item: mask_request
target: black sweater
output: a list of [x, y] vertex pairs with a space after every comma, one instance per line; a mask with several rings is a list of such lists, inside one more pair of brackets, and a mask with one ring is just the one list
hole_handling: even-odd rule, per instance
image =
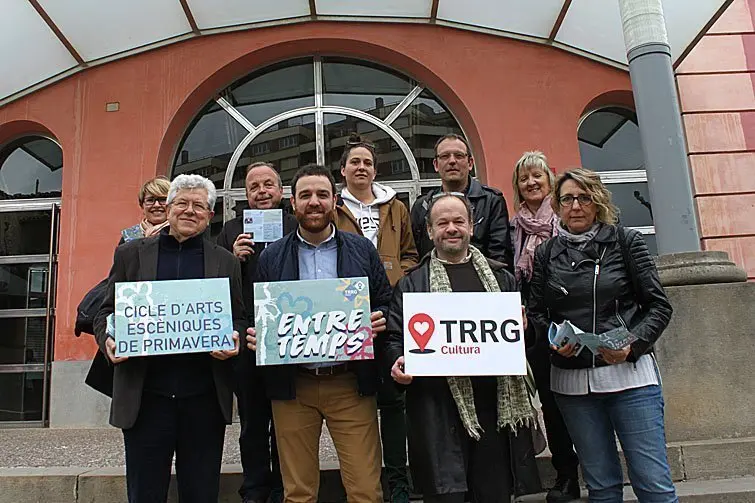
[[[184, 397], [214, 392], [214, 384], [209, 353], [191, 353], [189, 354], [163, 355], [149, 357], [149, 364], [144, 389], [149, 392], [172, 397]], [[203, 238], [202, 234], [180, 243], [168, 233], [168, 228], [160, 232], [156, 280], [200, 279], [205, 277]]]

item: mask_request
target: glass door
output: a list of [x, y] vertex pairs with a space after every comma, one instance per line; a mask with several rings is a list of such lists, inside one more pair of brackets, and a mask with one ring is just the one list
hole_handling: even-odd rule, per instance
[[50, 368], [54, 327], [54, 311], [59, 207], [58, 203], [41, 203], [24, 207], [9, 207], [0, 209], [0, 426], [44, 426], [47, 420]]

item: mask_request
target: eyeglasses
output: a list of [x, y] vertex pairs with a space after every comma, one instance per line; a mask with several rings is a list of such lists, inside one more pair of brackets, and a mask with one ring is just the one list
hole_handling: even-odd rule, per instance
[[162, 205], [166, 205], [167, 198], [165, 197], [155, 197], [149, 196], [144, 199], [143, 204], [145, 206], [153, 206], [158, 203]]
[[460, 161], [470, 157], [469, 153], [464, 152], [460, 152], [446, 152], [442, 154], [436, 155], [436, 158], [442, 161], [448, 161], [453, 156], [455, 160]]
[[594, 202], [591, 196], [587, 194], [581, 194], [577, 196], [568, 194], [563, 196], [559, 197], [558, 201], [562, 207], [571, 207], [576, 199], [580, 206], [584, 207], [592, 205]]
[[432, 194], [431, 200], [433, 201], [442, 197], [452, 196], [463, 199], [466, 199], [466, 195], [464, 193], [458, 192], [440, 192], [433, 195]]
[[201, 203], [188, 201], [184, 200], [178, 200], [171, 203], [172, 206], [181, 211], [185, 211], [192, 207], [194, 212], [201, 213], [205, 213], [209, 211], [208, 207]]

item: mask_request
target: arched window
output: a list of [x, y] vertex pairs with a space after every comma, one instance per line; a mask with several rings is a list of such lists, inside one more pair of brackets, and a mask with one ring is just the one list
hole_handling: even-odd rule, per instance
[[205, 107], [192, 122], [179, 146], [173, 168], [173, 176], [183, 173], [196, 173], [210, 178], [218, 189], [219, 200], [211, 232], [216, 235], [224, 221], [233, 218], [235, 208], [245, 205], [244, 183], [245, 169], [251, 162], [266, 161], [276, 165], [288, 193], [291, 180], [298, 167], [315, 162], [328, 166], [337, 180], [341, 179], [339, 161], [349, 135], [355, 131], [376, 144], [378, 152], [377, 181], [392, 186], [407, 205], [411, 205], [423, 188], [441, 185], [432, 165], [435, 141], [442, 135], [462, 132], [458, 122], [434, 94], [419, 83], [393, 70], [365, 61], [336, 57], [316, 56], [288, 61], [263, 68], [230, 85]]
[[0, 200], [61, 197], [63, 155], [60, 147], [53, 141], [44, 137], [33, 136], [21, 138], [7, 145], [0, 151]]
[[622, 225], [635, 228], [642, 232], [652, 253], [657, 255], [657, 248], [642, 148], [636, 114], [631, 110], [619, 107], [608, 107], [596, 110], [585, 116], [579, 124], [578, 137], [582, 166], [599, 173], [602, 180], [612, 192], [614, 204], [620, 209], [619, 219]]

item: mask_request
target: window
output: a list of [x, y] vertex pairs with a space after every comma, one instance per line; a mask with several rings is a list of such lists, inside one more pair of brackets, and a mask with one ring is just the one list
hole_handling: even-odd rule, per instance
[[11, 143], [0, 151], [0, 200], [17, 199], [61, 197], [63, 155], [59, 146], [52, 140], [42, 137], [33, 136], [23, 138]]
[[265, 143], [260, 143], [253, 146], [252, 151], [253, 156], [257, 156], [268, 153], [270, 152], [269, 143], [267, 142], [263, 142]]
[[370, 62], [344, 58], [316, 56], [283, 62], [254, 72], [224, 89], [215, 100], [209, 102], [192, 122], [178, 148], [173, 168], [173, 176], [182, 173], [209, 173], [225, 203], [222, 215], [225, 220], [232, 218], [236, 201], [245, 199], [243, 190], [245, 169], [251, 162], [270, 161], [280, 173], [284, 185], [288, 186], [296, 170], [304, 164], [317, 162], [330, 168], [337, 180], [341, 179], [339, 162], [350, 133], [357, 132], [375, 143], [378, 151], [377, 180], [392, 186], [400, 193], [408, 195], [411, 204], [423, 187], [439, 186], [440, 182], [432, 166], [434, 144], [441, 135], [463, 132], [451, 113], [432, 92], [408, 76]]
[[279, 150], [283, 150], [289, 148], [298, 146], [298, 141], [299, 137], [297, 136], [290, 136], [279, 139]]
[[582, 119], [578, 129], [578, 138], [582, 166], [599, 173], [603, 181], [612, 193], [614, 204], [620, 209], [619, 222], [625, 226], [635, 228], [642, 232], [652, 253], [657, 255], [657, 249], [648, 189], [647, 177], [636, 115], [632, 110], [618, 107], [607, 107], [592, 112]]

